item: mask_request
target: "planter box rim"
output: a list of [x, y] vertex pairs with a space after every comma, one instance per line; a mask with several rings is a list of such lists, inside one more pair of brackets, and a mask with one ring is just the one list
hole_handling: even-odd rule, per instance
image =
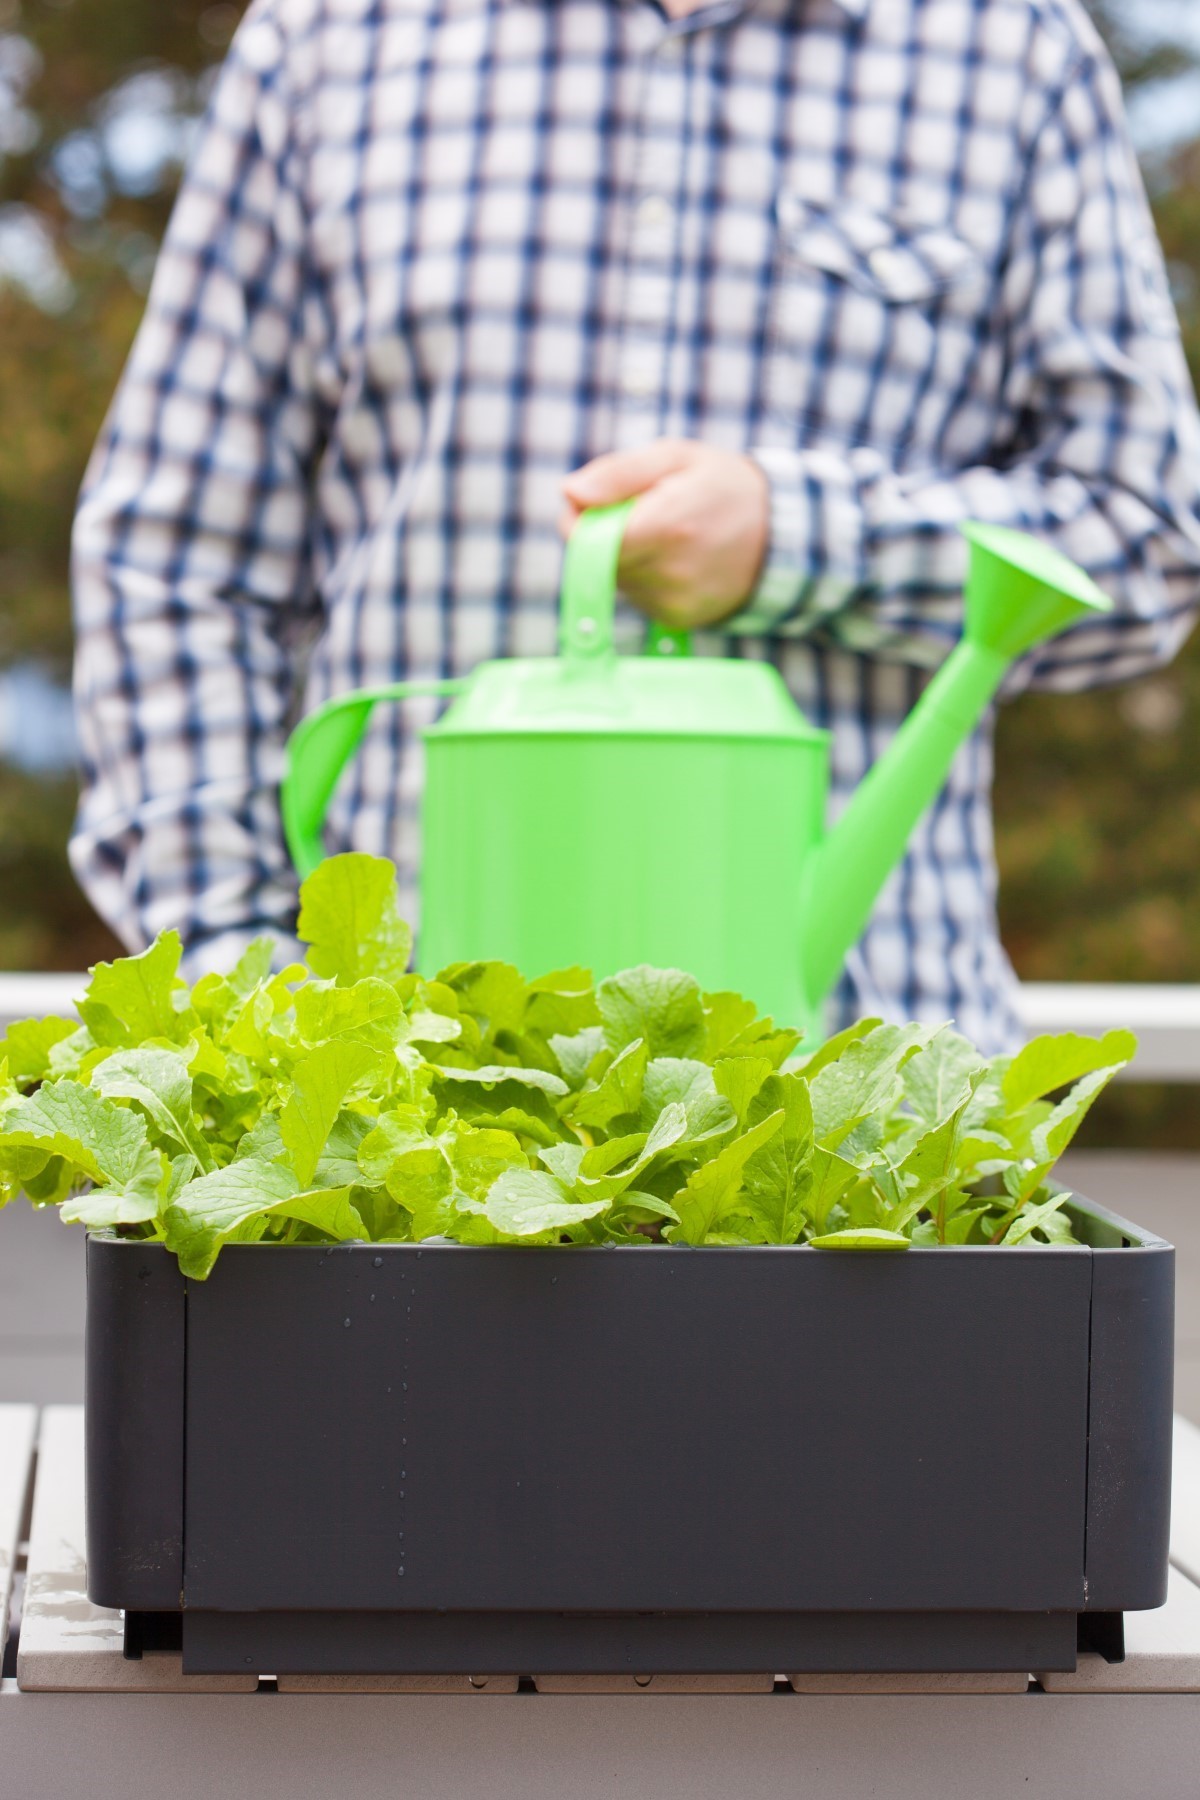
[[[964, 1255], [1026, 1255], [1030, 1253], [1069, 1255], [1170, 1249], [1167, 1240], [1073, 1191], [1063, 1210], [1079, 1221], [1091, 1221], [1121, 1241], [1109, 1243], [990, 1245], [912, 1245], [907, 1251], [817, 1250], [807, 1242], [787, 1245], [690, 1245], [647, 1241], [641, 1244], [466, 1245], [450, 1240], [384, 1242], [356, 1239], [333, 1243], [233, 1243], [223, 1246], [220, 1257], [256, 1252], [305, 1252], [326, 1256], [337, 1251], [368, 1250], [374, 1253], [430, 1254], [468, 1250], [481, 1253], [607, 1255], [615, 1252], [701, 1254], [708, 1259], [722, 1256], [818, 1254], [822, 1256], [884, 1258], [935, 1255], [942, 1259]], [[166, 1251], [166, 1246], [143, 1239], [123, 1236], [112, 1227], [88, 1231], [89, 1238]]]

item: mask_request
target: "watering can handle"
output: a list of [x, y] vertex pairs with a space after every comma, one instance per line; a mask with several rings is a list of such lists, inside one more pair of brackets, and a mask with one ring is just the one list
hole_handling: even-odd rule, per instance
[[[624, 530], [635, 501], [630, 499], [608, 506], [589, 509], [580, 514], [568, 540], [563, 567], [559, 630], [560, 652], [567, 661], [588, 662], [612, 655], [617, 569]], [[686, 633], [652, 623], [647, 635], [646, 650], [653, 655], [690, 655], [690, 639]]]
[[465, 684], [457, 679], [418, 679], [359, 690], [329, 700], [299, 722], [288, 743], [280, 799], [284, 831], [289, 853], [302, 880], [323, 860], [322, 826], [339, 777], [360, 744], [376, 703], [422, 696], [457, 694]]
[[[466, 683], [456, 679], [405, 681], [357, 691], [330, 699], [299, 723], [288, 742], [280, 799], [285, 838], [293, 862], [302, 880], [323, 860], [322, 828], [339, 776], [360, 745], [376, 703], [430, 695], [452, 695], [461, 692]], [[612, 654], [617, 565], [626, 521], [635, 501], [629, 500], [608, 507], [589, 509], [580, 516], [569, 539], [564, 562], [559, 633], [560, 650], [567, 661], [588, 662]], [[652, 625], [646, 647], [657, 654], [687, 654], [690, 647], [686, 634]]]

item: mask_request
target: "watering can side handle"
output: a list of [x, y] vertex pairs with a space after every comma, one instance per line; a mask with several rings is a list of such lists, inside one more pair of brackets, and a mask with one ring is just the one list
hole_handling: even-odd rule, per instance
[[291, 859], [302, 881], [324, 858], [322, 834], [326, 813], [343, 769], [359, 747], [375, 705], [383, 701], [461, 693], [464, 683], [460, 679], [432, 679], [400, 682], [357, 691], [328, 700], [300, 721], [287, 742], [280, 800], [285, 839]]

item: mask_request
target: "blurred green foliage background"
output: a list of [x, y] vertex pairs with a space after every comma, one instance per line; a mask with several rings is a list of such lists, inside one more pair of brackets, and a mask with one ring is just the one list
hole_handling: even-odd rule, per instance
[[[1124, 689], [1064, 698], [1031, 697], [1003, 710], [998, 731], [996, 817], [1002, 876], [1001, 914], [1005, 941], [1020, 973], [1027, 979], [1200, 982], [1200, 636], [1169, 670]], [[1189, 0], [1108, 0], [1092, 5], [1122, 68], [1178, 307], [1194, 379], [1200, 375], [1200, 9]]]
[[[202, 108], [211, 69], [231, 37], [242, 7], [196, 0], [0, 0], [0, 603], [0, 670], [69, 679], [68, 539], [74, 502], [84, 468], [137, 324], [192, 122]], [[114, 943], [73, 883], [64, 854], [75, 798], [70, 771], [23, 767], [28, 759], [12, 707], [0, 770], [0, 969], [77, 968], [113, 952]]]
[[[64, 850], [74, 799], [69, 771], [29, 756], [13, 693], [39, 704], [39, 680], [66, 681], [69, 662], [67, 550], [71, 513], [83, 467], [131, 340], [189, 135], [242, 6], [208, 0], [0, 0], [0, 689], [0, 969], [77, 968], [114, 948], [68, 875]], [[1026, 978], [1200, 982], [1200, 640], [1199, 636], [1172, 669], [1119, 693], [1022, 700], [1004, 712], [999, 732], [996, 806], [1004, 938]], [[1195, 374], [1200, 372], [1200, 9], [1190, 0], [1094, 0], [1093, 10], [1121, 65]], [[1126, 1090], [1099, 1128], [1113, 1136], [1200, 1143], [1193, 1096]]]

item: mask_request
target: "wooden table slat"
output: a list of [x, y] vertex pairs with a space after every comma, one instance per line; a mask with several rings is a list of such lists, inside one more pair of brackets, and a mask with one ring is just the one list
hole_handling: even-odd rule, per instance
[[534, 1676], [534, 1683], [539, 1694], [554, 1695], [631, 1695], [644, 1694], [675, 1695], [760, 1694], [773, 1692], [776, 1678], [771, 1674], [658, 1674], [639, 1677], [633, 1674], [611, 1673], [587, 1675], [556, 1674]]
[[625, 1696], [542, 1697], [526, 1692], [500, 1703], [420, 1695], [200, 1695], [27, 1694], [0, 1685], [0, 1791], [16, 1800], [62, 1800], [69, 1795], [207, 1800], [226, 1795], [249, 1800], [381, 1800], [381, 1795], [430, 1800], [729, 1800], [989, 1800], [1195, 1800], [1200, 1752], [1200, 1701], [1189, 1695], [808, 1696], [777, 1690], [771, 1695], [661, 1696], [646, 1705]]
[[1173, 1453], [1172, 1508], [1170, 1551], [1172, 1562], [1200, 1586], [1200, 1427], [1177, 1415], [1175, 1421]]
[[917, 1695], [1020, 1694], [1026, 1692], [1030, 1681], [1028, 1675], [1012, 1672], [986, 1672], [951, 1671], [947, 1672], [832, 1673], [796, 1673], [788, 1678], [797, 1693], [812, 1695]]
[[279, 1694], [361, 1694], [431, 1695], [514, 1694], [518, 1691], [518, 1677], [514, 1675], [469, 1676], [420, 1675], [282, 1674], [276, 1679]]
[[12, 1585], [17, 1563], [20, 1533], [24, 1517], [37, 1422], [37, 1409], [32, 1405], [0, 1404], [0, 1656], [6, 1641]]
[[184, 1676], [179, 1655], [157, 1653], [126, 1662], [123, 1653], [123, 1629], [120, 1613], [93, 1605], [86, 1595], [83, 1492], [84, 1448], [82, 1407], [48, 1407], [42, 1415], [22, 1623], [17, 1665], [17, 1680], [22, 1691], [191, 1692], [249, 1692], [257, 1688], [257, 1672], [252, 1676]]

